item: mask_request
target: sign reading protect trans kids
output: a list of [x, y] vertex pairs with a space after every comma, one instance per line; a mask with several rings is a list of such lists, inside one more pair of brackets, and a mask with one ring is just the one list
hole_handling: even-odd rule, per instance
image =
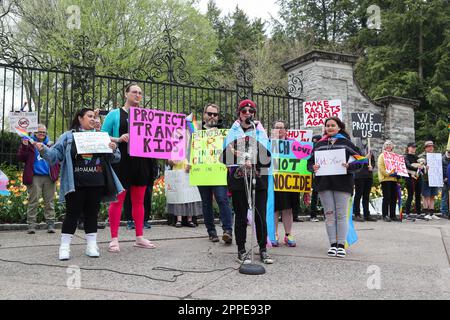
[[323, 126], [325, 119], [332, 116], [337, 117], [342, 120], [343, 119], [341, 102], [340, 98], [335, 100], [309, 101], [303, 103], [304, 127], [314, 127]]

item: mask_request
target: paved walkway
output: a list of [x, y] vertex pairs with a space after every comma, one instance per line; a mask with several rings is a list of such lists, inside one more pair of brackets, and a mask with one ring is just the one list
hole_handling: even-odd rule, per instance
[[[259, 276], [242, 275], [237, 271], [236, 252], [235, 244], [228, 246], [223, 243], [212, 243], [207, 240], [204, 224], [195, 229], [184, 227], [179, 229], [168, 226], [154, 226], [145, 234], [159, 246], [153, 250], [133, 248], [134, 233], [121, 228], [121, 251], [118, 255], [106, 252], [110, 229], [99, 230], [101, 256], [98, 260], [84, 256], [85, 243], [81, 232], [77, 232], [72, 249], [72, 260], [65, 262], [57, 261], [59, 233], [52, 235], [39, 230], [36, 235], [28, 235], [23, 231], [0, 231], [0, 299], [235, 299], [450, 299], [450, 220], [395, 223], [377, 222], [355, 223], [359, 238], [358, 243], [351, 247], [345, 259], [326, 257], [328, 246], [324, 222], [308, 222], [294, 223], [294, 231], [298, 244], [295, 248], [282, 247], [270, 249], [270, 253], [276, 261], [273, 265], [266, 266], [266, 274]], [[81, 289], [69, 289], [79, 285]]]

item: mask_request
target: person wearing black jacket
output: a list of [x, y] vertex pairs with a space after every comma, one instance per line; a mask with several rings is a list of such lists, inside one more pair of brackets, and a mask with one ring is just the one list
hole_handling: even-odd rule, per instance
[[409, 176], [410, 177], [405, 178], [407, 191], [408, 194], [405, 206], [405, 215], [407, 220], [411, 219], [410, 218], [411, 208], [413, 198], [415, 198], [415, 208], [417, 216], [420, 217], [421, 213], [421, 204], [422, 182], [422, 174], [424, 166], [418, 162], [418, 157], [416, 154], [416, 144], [413, 142], [407, 144], [405, 155], [404, 153], [405, 163]]
[[[254, 216], [256, 229], [256, 234], [260, 251], [259, 252], [261, 261], [266, 264], [270, 264], [274, 262], [269, 256], [266, 249], [267, 237], [266, 211], [267, 207], [268, 176], [270, 164], [270, 152], [266, 146], [257, 141], [259, 137], [263, 137], [268, 141], [266, 132], [259, 121], [254, 121], [256, 131], [255, 133], [252, 124], [254, 115], [256, 114], [256, 104], [251, 100], [244, 100], [239, 103], [237, 111], [238, 118], [231, 128], [225, 144], [225, 148], [221, 155], [220, 159], [222, 163], [226, 164], [229, 169], [227, 177], [228, 187], [232, 194], [232, 201], [235, 214], [235, 231], [236, 243], [238, 247], [238, 261], [245, 264], [251, 262], [247, 257], [245, 246], [247, 230], [247, 215], [249, 207], [248, 199], [246, 190], [249, 189], [245, 186], [252, 183], [249, 176], [251, 171], [256, 183], [254, 187], [255, 193], [255, 212]], [[257, 139], [255, 140], [254, 135], [256, 135]]]
[[347, 162], [350, 157], [360, 153], [358, 148], [350, 141], [350, 137], [345, 130], [345, 125], [338, 117], [331, 117], [326, 119], [324, 124], [325, 128], [324, 135], [314, 148], [312, 156], [308, 161], [308, 170], [315, 173], [319, 170], [320, 165], [315, 163], [315, 153], [318, 151], [345, 149], [346, 161], [341, 164], [347, 168], [347, 174], [343, 175], [337, 175], [315, 176], [315, 182], [324, 211], [326, 227], [327, 232], [331, 246], [328, 252], [328, 256], [336, 256], [342, 258], [346, 256], [345, 245], [348, 229], [347, 213], [350, 199], [353, 193], [354, 184], [354, 180], [352, 172], [360, 169], [361, 165]]
[[[375, 161], [375, 157], [370, 149], [369, 151], [366, 145], [361, 145], [361, 151], [364, 150], [367, 157], [370, 157], [370, 164], [363, 164], [361, 170], [357, 171], [354, 175], [355, 187], [355, 193], [353, 207], [353, 212], [355, 216], [355, 221], [363, 222], [366, 221], [371, 221], [375, 222], [378, 220], [370, 216], [369, 207], [370, 192], [373, 184], [373, 166], [376, 162]], [[363, 210], [364, 218], [361, 217], [360, 208], [361, 199], [362, 197]]]

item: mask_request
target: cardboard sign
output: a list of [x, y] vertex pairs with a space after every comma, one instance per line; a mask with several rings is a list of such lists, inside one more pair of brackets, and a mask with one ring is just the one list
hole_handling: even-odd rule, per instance
[[319, 168], [315, 175], [318, 176], [343, 175], [347, 175], [347, 168], [342, 165], [342, 164], [347, 162], [346, 157], [345, 149], [335, 149], [337, 150], [315, 151], [315, 164], [319, 164]]
[[297, 141], [308, 142], [312, 142], [313, 131], [311, 130], [301, 130], [289, 129], [291, 130], [286, 130], [286, 139], [299, 140]]
[[190, 158], [191, 168], [189, 177], [191, 185], [202, 186], [216, 186], [227, 185], [227, 171], [226, 166], [219, 161], [219, 157], [223, 149], [223, 142], [229, 131], [228, 129], [211, 129], [209, 130], [203, 130], [195, 131], [192, 135]]
[[109, 153], [113, 153], [113, 150], [108, 146], [111, 140], [107, 132], [74, 132], [73, 134], [78, 154], [86, 154]]
[[273, 158], [273, 168], [274, 172], [278, 172], [297, 173], [303, 175], [311, 174], [307, 169], [307, 160], [294, 159], [280, 158]]
[[168, 204], [180, 204], [196, 202], [201, 201], [201, 197], [199, 191], [197, 187], [190, 186], [189, 181], [189, 173], [187, 173], [183, 170], [166, 170], [164, 174], [165, 178], [165, 190], [166, 200]]
[[385, 165], [386, 169], [386, 172], [390, 174], [394, 173], [400, 176], [407, 177], [409, 177], [406, 167], [405, 162], [403, 155], [399, 155], [394, 153], [388, 152], [383, 152]]
[[294, 140], [271, 140], [271, 150], [272, 157], [278, 158], [301, 159], [305, 159], [305, 160], [309, 159], [312, 153], [313, 147], [312, 142], [302, 142]]
[[274, 174], [274, 191], [295, 192], [311, 192], [312, 184], [312, 174], [303, 175], [299, 174], [285, 173], [279, 172]]
[[426, 155], [426, 159], [428, 167], [429, 167], [428, 172], [428, 176], [429, 186], [432, 187], [444, 187], [443, 178], [443, 177], [442, 155], [438, 153], [427, 153]]
[[352, 123], [352, 132], [354, 137], [369, 138], [382, 138], [382, 118], [381, 114], [361, 113], [351, 113]]
[[304, 102], [303, 107], [304, 127], [314, 127], [323, 126], [326, 118], [334, 116], [342, 120], [343, 118], [342, 111], [341, 100], [337, 99], [335, 100], [311, 101]]
[[28, 132], [37, 132], [38, 130], [38, 117], [37, 112], [10, 112], [9, 115], [10, 128], [10, 132], [15, 132], [16, 127], [20, 129], [25, 130]]
[[160, 159], [183, 160], [186, 156], [186, 115], [156, 110], [131, 107], [129, 111], [129, 133], [130, 137], [129, 146], [129, 153], [131, 156]]

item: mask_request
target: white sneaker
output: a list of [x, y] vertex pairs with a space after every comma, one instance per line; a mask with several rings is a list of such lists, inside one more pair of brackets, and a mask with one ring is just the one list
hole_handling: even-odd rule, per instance
[[337, 253], [337, 248], [335, 247], [330, 247], [330, 248], [327, 253], [329, 257], [330, 256], [331, 257], [335, 257]]
[[427, 220], [432, 220], [432, 217], [428, 214], [426, 215], [425, 215], [424, 219]]
[[437, 215], [432, 215], [431, 218], [435, 220], [440, 220], [442, 219], [436, 216]]
[[88, 244], [86, 248], [85, 254], [90, 257], [92, 257], [96, 258], [100, 256], [99, 250], [99, 246], [98, 248], [97, 244]]
[[59, 260], [63, 261], [71, 259], [70, 258], [70, 245], [65, 244], [61, 244], [59, 248]]
[[311, 218], [310, 221], [313, 222], [319, 222], [319, 219], [315, 218]]

